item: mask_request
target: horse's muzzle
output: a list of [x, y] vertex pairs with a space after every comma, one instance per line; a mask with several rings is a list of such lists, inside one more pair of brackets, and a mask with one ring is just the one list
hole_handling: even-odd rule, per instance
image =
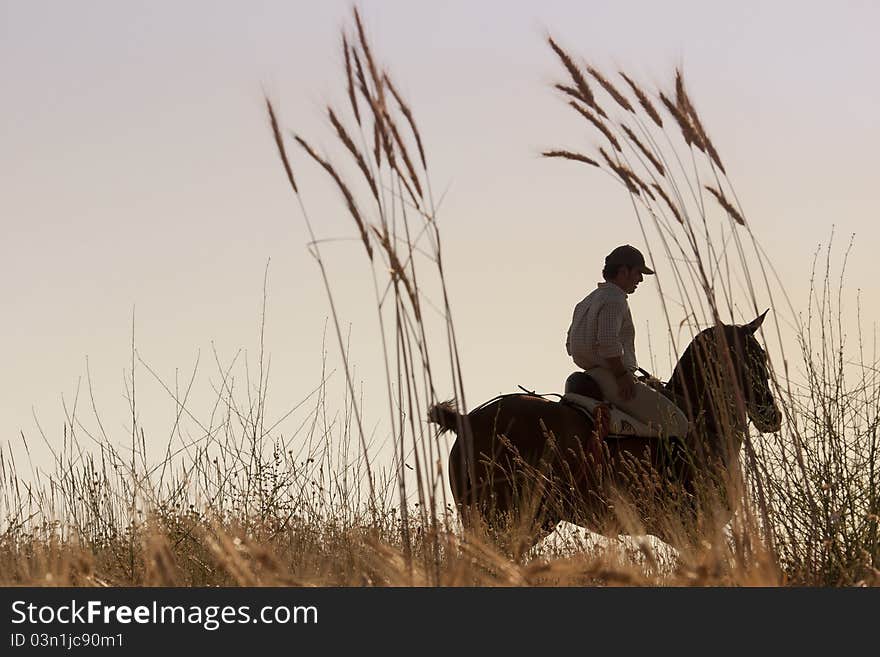
[[763, 433], [773, 433], [779, 431], [782, 423], [782, 415], [779, 409], [774, 405], [760, 407], [756, 412], [750, 413], [750, 418], [757, 429]]

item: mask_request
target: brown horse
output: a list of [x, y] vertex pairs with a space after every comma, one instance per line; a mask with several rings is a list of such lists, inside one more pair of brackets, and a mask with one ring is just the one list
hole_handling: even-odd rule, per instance
[[[745, 325], [720, 325], [700, 332], [682, 355], [668, 384], [661, 390], [688, 414], [692, 426], [687, 436], [667, 439], [611, 435], [600, 441], [591, 418], [565, 401], [552, 401], [534, 394], [509, 394], [492, 400], [463, 416], [449, 403], [434, 405], [429, 411], [430, 420], [458, 434], [450, 454], [448, 470], [452, 492], [466, 525], [478, 518], [492, 527], [513, 521], [527, 534], [526, 548], [547, 534], [563, 519], [607, 535], [617, 535], [637, 528], [669, 542], [683, 527], [687, 532], [709, 517], [723, 525], [731, 519], [730, 486], [739, 470], [738, 457], [749, 418], [761, 432], [778, 431], [782, 418], [770, 391], [766, 353], [754, 337], [767, 312]], [[622, 515], [624, 506], [637, 514], [638, 523], [632, 525]]]

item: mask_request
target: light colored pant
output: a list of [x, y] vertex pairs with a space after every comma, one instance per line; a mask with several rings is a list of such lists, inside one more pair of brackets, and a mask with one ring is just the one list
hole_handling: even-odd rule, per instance
[[655, 436], [674, 436], [684, 438], [688, 432], [689, 423], [685, 414], [667, 398], [658, 391], [638, 381], [634, 384], [634, 396], [627, 400], [620, 399], [617, 381], [612, 371], [602, 367], [595, 367], [586, 371], [599, 386], [606, 400], [649, 427]]

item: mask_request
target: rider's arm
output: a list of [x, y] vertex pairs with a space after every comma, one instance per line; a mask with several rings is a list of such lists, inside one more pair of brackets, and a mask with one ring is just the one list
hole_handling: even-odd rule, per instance
[[[625, 368], [622, 363], [622, 358], [624, 351], [620, 336], [620, 332], [626, 310], [625, 302], [609, 301], [600, 308], [597, 318], [597, 333], [598, 355], [607, 361], [610, 369], [616, 373]], [[612, 360], [616, 359], [617, 368]]]

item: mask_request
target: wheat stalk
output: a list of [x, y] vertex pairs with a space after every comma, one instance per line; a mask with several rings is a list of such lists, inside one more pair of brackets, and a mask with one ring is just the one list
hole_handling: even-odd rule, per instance
[[328, 107], [328, 115], [331, 123], [336, 130], [340, 139], [353, 157], [368, 183], [377, 203], [380, 202], [378, 189], [374, 178], [366, 164], [361, 153], [354, 144], [351, 138], [335, 114], [332, 108]]
[[357, 122], [360, 127], [361, 124], [360, 114], [355, 92], [354, 85], [351, 62], [351, 50], [344, 31], [342, 35], [345, 64], [347, 86], [347, 90], [351, 106]]
[[621, 165], [628, 174], [637, 184], [652, 201], [656, 200], [656, 199], [649, 186], [633, 171], [629, 168], [624, 165]]
[[385, 113], [385, 120], [391, 131], [411, 180], [420, 198], [423, 196], [420, 184], [415, 170], [403, 140], [394, 121], [388, 113]]
[[606, 91], [621, 107], [630, 112], [634, 113], [634, 109], [630, 102], [614, 87], [612, 83], [603, 76], [601, 72], [589, 65], [587, 69], [594, 79], [596, 79]]
[[378, 74], [378, 70], [371, 52], [357, 7], [353, 7], [353, 11], [361, 46], [367, 61], [367, 66], [374, 84], [380, 107], [384, 110], [386, 105], [385, 100], [384, 89], [382, 81]]
[[407, 120], [416, 141], [418, 151], [423, 168], [427, 169], [425, 153], [423, 147], [421, 138], [411, 111], [398, 92], [386, 72], [384, 79], [388, 87], [397, 101], [402, 113]]
[[592, 124], [604, 134], [617, 151], [622, 151], [622, 150], [618, 141], [603, 122], [599, 118], [595, 116], [586, 108], [580, 105], [575, 101], [570, 101], [569, 104], [584, 117], [589, 120]]
[[631, 173], [622, 165], [612, 160], [604, 149], [600, 146], [599, 151], [608, 165], [618, 176], [630, 192], [640, 197], [640, 190], [631, 177]]
[[634, 133], [628, 126], [622, 124], [621, 126], [628, 137], [639, 149], [658, 171], [661, 176], [665, 176], [665, 170], [663, 166], [653, 153], [647, 149]]
[[352, 194], [339, 175], [330, 163], [319, 156], [305, 140], [297, 135], [293, 135], [294, 138], [307, 153], [318, 163], [322, 166], [329, 175], [333, 178], [344, 197], [348, 208], [357, 225], [361, 235], [362, 242], [371, 261], [373, 257], [373, 252], [366, 229], [365, 223], [362, 218], [356, 204]]
[[723, 173], [726, 173], [717, 151], [708, 136], [684, 86], [683, 76], [680, 70], [676, 68], [676, 98], [677, 104], [682, 113], [688, 117], [696, 133], [699, 137], [710, 157]]
[[374, 157], [377, 167], [381, 167], [381, 140], [380, 131], [378, 123], [374, 121], [373, 128], [373, 138], [374, 142], [373, 153]]
[[664, 200], [672, 212], [679, 224], [684, 225], [684, 221], [677, 207], [660, 185], [656, 183], [652, 183], [652, 187], [657, 191]]
[[730, 202], [719, 189], [716, 189], [708, 185], [704, 185], [705, 189], [711, 193], [715, 197], [718, 202], [738, 224], [745, 225], [745, 221], [742, 216]]
[[276, 145], [288, 179], [295, 193], [299, 193], [297, 187], [278, 125], [275, 113], [271, 102], [266, 98], [266, 102], [272, 130]]
[[568, 71], [578, 90], [578, 99], [585, 103], [603, 117], [607, 118], [607, 116], [600, 106], [596, 103], [594, 95], [586, 79], [569, 55], [550, 37], [548, 37], [548, 42], [563, 64]]
[[556, 158], [560, 158], [578, 161], [594, 166], [598, 167], [600, 166], [598, 162], [582, 154], [564, 150], [554, 150], [552, 151], [546, 151], [542, 153], [542, 157]]
[[381, 232], [374, 226], [370, 226], [371, 231], [372, 230], [389, 259], [390, 272], [394, 280], [402, 282], [413, 307], [415, 317], [417, 321], [421, 321], [421, 313], [417, 295], [412, 284], [406, 275], [405, 270], [387, 234]]
[[655, 124], [659, 127], [663, 128], [663, 123], [662, 119], [648, 97], [636, 83], [625, 73], [621, 71], [619, 73], [629, 85], [638, 99], [640, 104]]
[[571, 86], [558, 83], [553, 85], [554, 87], [565, 94], [575, 99], [585, 102], [579, 90]]
[[659, 95], [662, 102], [678, 124], [687, 145], [694, 145], [703, 152], [705, 149], [699, 136], [696, 132], [688, 116], [682, 113], [681, 109], [674, 103], [661, 91]]

